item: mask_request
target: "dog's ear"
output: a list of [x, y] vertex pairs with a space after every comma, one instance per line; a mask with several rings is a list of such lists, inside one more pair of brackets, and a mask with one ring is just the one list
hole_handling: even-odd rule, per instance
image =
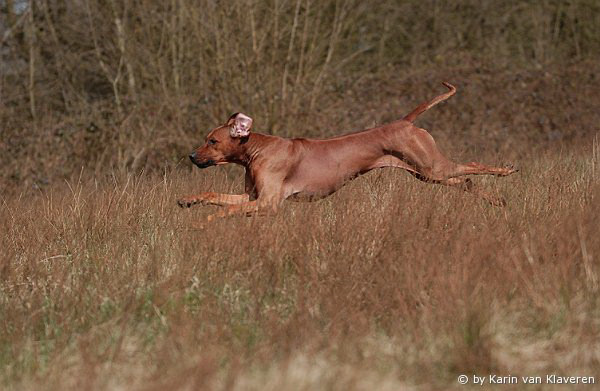
[[248, 136], [250, 134], [250, 130], [252, 126], [253, 120], [248, 116], [242, 113], [235, 113], [228, 119], [227, 125], [230, 131], [230, 136], [234, 138], [240, 138]]

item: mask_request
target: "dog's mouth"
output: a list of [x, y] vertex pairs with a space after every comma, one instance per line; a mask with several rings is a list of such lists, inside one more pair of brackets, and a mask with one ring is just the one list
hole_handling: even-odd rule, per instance
[[212, 166], [213, 166], [216, 164], [214, 160], [206, 160], [208, 161], [201, 162], [193, 161], [193, 163], [197, 165], [200, 168], [206, 168]]

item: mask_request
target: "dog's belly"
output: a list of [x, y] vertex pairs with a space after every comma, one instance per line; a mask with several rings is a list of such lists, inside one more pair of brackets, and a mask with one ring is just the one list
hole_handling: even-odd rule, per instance
[[362, 146], [358, 147], [353, 143], [337, 141], [339, 142], [322, 142], [310, 143], [312, 147], [304, 151], [297, 164], [291, 168], [284, 182], [285, 193], [289, 194], [288, 198], [299, 200], [314, 200], [326, 197], [342, 187], [345, 183], [370, 170], [377, 159], [381, 157], [381, 148], [377, 145], [369, 147]]
[[326, 197], [338, 190], [346, 183], [361, 174], [360, 172], [352, 172], [340, 175], [339, 173], [330, 173], [333, 175], [325, 175], [322, 171], [309, 176], [296, 177], [292, 180], [285, 183], [288, 187], [290, 195], [288, 199], [295, 201], [315, 201]]

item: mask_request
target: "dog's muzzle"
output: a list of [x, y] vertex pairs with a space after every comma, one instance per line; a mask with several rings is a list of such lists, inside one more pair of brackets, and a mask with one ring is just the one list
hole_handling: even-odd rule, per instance
[[193, 163], [200, 168], [206, 168], [215, 165], [215, 161], [213, 160], [209, 160], [201, 162], [197, 161], [196, 156], [197, 156], [195, 152], [194, 152], [190, 154], [189, 157], [192, 162]]

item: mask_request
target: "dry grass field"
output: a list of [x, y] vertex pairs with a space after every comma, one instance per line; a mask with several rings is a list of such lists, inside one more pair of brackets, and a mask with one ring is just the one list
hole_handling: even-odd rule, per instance
[[3, 386], [16, 389], [228, 389], [249, 390], [444, 389], [457, 387], [457, 374], [574, 375], [600, 376], [599, 240], [600, 152], [598, 143], [570, 151], [555, 151], [522, 160], [523, 171], [508, 178], [479, 180], [509, 200], [507, 208], [497, 208], [456, 190], [424, 184], [399, 170], [390, 169], [369, 173], [317, 204], [288, 203], [277, 216], [231, 218], [215, 222], [202, 231], [187, 228], [207, 215], [213, 206], [181, 210], [175, 207], [175, 197], [202, 188], [240, 192], [240, 171], [219, 168], [168, 175], [115, 177], [107, 181], [71, 181], [36, 195], [3, 199], [0, 211], [0, 245], [3, 251], [1, 305], [1, 353]]
[[[375, 5], [355, 0], [233, 1], [226, 8], [211, 0], [174, 0], [166, 2], [38, 0], [34, 2], [0, 0], [0, 321], [0, 390], [475, 390], [472, 376], [518, 376], [518, 384], [496, 385], [499, 390], [593, 390], [600, 382], [600, 64], [600, 8], [596, 1], [382, 1]], [[493, 207], [465, 192], [419, 182], [402, 170], [386, 169], [367, 173], [324, 200], [312, 203], [285, 203], [276, 215], [226, 218], [198, 227], [217, 207], [177, 208], [176, 199], [199, 191], [242, 192], [243, 172], [239, 167], [194, 168], [186, 155], [233, 112], [242, 111], [254, 117], [256, 131], [290, 137], [326, 137], [395, 120], [444, 90], [442, 80], [457, 85], [457, 95], [418, 118], [417, 125], [430, 130], [442, 150], [454, 160], [495, 164], [514, 163], [522, 171], [507, 178], [479, 177], [473, 181], [508, 200], [506, 208]], [[545, 380], [548, 375], [595, 377], [596, 385], [548, 385]], [[541, 376], [546, 384], [526, 385], [520, 376]], [[458, 375], [469, 375], [469, 386], [459, 385]]]

